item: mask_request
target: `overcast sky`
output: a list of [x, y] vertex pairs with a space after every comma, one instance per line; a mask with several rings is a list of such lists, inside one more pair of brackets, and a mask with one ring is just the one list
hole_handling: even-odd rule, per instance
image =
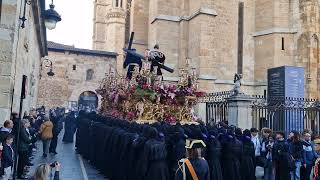
[[[61, 15], [62, 21], [58, 23], [56, 28], [52, 30], [47, 30], [48, 40], [68, 45], [74, 45], [79, 48], [84, 48], [91, 49], [92, 47], [93, 16], [93, 0], [54, 0], [55, 10]], [[48, 9], [51, 2], [51, 0], [46, 0], [46, 9]]]

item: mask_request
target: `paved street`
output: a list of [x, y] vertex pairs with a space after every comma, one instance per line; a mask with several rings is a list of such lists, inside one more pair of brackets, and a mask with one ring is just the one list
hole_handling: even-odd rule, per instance
[[38, 141], [37, 147], [39, 148], [35, 155], [35, 157], [33, 161], [32, 162], [35, 166], [31, 168], [30, 175], [34, 172], [35, 167], [39, 164], [44, 163], [51, 163], [55, 161], [56, 161], [60, 162], [62, 166], [60, 174], [60, 178], [63, 180], [106, 180], [106, 178], [102, 177], [104, 176], [99, 174], [99, 172], [94, 169], [86, 160], [82, 159], [80, 155], [76, 154], [75, 150], [74, 149], [74, 144], [66, 144], [62, 142], [62, 136], [61, 138], [62, 133], [61, 133], [57, 150], [58, 154], [54, 156], [50, 155], [46, 158], [42, 158], [42, 143]]

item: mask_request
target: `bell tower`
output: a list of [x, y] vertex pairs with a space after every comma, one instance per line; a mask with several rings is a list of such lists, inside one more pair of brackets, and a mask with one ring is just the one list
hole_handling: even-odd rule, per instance
[[94, 22], [93, 49], [99, 50], [103, 50], [113, 52], [115, 52], [119, 54], [117, 58], [117, 67], [115, 67], [120, 75], [122, 72], [122, 67], [124, 58], [123, 57], [123, 49], [125, 46], [125, 24], [126, 16], [127, 0], [94, 0]]
[[94, 3], [94, 9], [93, 28], [93, 46], [92, 48], [96, 50], [105, 50], [106, 48], [106, 29], [107, 27], [106, 22], [107, 10], [111, 5], [112, 4], [108, 1], [110, 0], [95, 0]]
[[107, 51], [116, 52], [119, 54], [117, 58], [117, 66], [116, 68], [119, 74], [121, 74], [123, 69], [123, 63], [124, 59], [123, 54], [123, 49], [125, 46], [125, 30], [126, 8], [126, 0], [112, 0], [111, 5], [108, 11], [107, 10], [106, 21], [107, 30], [106, 37], [106, 49]]

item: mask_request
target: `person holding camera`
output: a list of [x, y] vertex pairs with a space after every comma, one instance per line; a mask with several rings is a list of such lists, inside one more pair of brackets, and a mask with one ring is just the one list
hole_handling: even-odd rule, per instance
[[267, 162], [266, 163], [266, 167], [264, 169], [264, 180], [274, 180], [275, 178], [274, 171], [274, 167], [272, 157], [272, 153], [274, 142], [274, 137], [270, 134], [269, 133], [268, 139], [262, 143], [261, 155], [266, 158]]
[[[31, 180], [48, 180], [52, 170], [53, 168], [55, 171], [53, 176], [53, 180], [59, 180], [59, 174], [61, 166], [59, 162], [55, 162], [51, 164], [40, 164], [36, 169], [33, 176], [28, 179]], [[51, 177], [50, 179], [52, 179]]]

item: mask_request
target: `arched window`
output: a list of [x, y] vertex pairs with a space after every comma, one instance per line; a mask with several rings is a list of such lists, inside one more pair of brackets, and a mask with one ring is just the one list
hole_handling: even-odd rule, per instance
[[88, 69], [86, 75], [86, 80], [89, 81], [93, 79], [93, 77], [94, 71], [92, 69]]

